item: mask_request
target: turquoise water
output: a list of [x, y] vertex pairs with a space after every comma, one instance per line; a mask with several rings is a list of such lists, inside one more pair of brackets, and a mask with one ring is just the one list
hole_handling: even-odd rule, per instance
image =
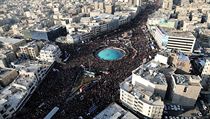
[[125, 52], [121, 51], [123, 50], [111, 48], [107, 48], [103, 50], [102, 50], [97, 54], [100, 59], [111, 61], [116, 60], [118, 60], [125, 56]]

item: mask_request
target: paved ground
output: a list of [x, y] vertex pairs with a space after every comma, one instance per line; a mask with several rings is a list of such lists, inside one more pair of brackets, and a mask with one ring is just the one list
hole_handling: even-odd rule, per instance
[[[137, 19], [130, 24], [123, 26], [120, 30], [116, 32], [112, 32], [93, 41], [87, 44], [81, 44], [72, 46], [66, 45], [60, 45], [62, 50], [71, 53], [72, 57], [66, 64], [56, 64], [55, 67], [61, 71], [59, 72], [55, 72], [51, 71], [44, 81], [34, 93], [26, 104], [23, 108], [18, 114], [15, 118], [18, 119], [39, 119], [44, 117], [54, 106], [58, 106], [60, 109], [54, 118], [64, 119], [67, 118], [76, 119], [80, 116], [83, 116], [85, 118], [90, 118], [102, 110], [112, 102], [118, 100], [119, 83], [123, 81], [127, 77], [131, 75], [131, 71], [138, 67], [142, 62], [144, 58], [148, 59], [149, 55], [153, 57], [155, 55], [155, 51], [152, 51], [149, 47], [149, 41], [145, 39], [145, 37], [140, 27], [147, 21], [147, 16], [150, 12], [149, 7], [151, 9], [155, 7], [149, 6], [143, 14], [138, 15]], [[110, 74], [101, 74], [101, 80], [96, 83], [90, 90], [83, 94], [84, 98], [81, 102], [80, 97], [82, 95], [78, 95], [66, 102], [66, 100], [72, 92], [73, 85], [76, 79], [77, 75], [81, 70], [81, 65], [88, 66], [92, 69], [109, 69]], [[94, 56], [94, 52], [101, 48], [100, 47], [105, 45], [118, 47], [125, 48], [129, 52], [128, 55], [121, 60], [111, 62], [107, 61], [103, 61], [99, 59]], [[115, 39], [122, 35], [125, 31], [129, 31], [131, 30], [133, 31], [133, 35], [130, 39], [131, 43], [133, 47], [132, 48], [125, 45], [123, 41], [117, 42], [109, 42], [110, 39]], [[87, 114], [89, 110], [92, 105], [96, 105], [97, 107], [96, 111], [92, 114], [88, 115]], [[134, 57], [135, 52], [134, 48], [137, 52], [136, 56]]]

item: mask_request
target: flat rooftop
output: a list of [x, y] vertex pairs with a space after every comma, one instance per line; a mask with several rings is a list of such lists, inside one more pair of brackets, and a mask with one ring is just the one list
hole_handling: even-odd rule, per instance
[[48, 44], [44, 46], [41, 50], [42, 51], [56, 51], [58, 47], [57, 45]]
[[195, 39], [195, 37], [191, 32], [178, 30], [164, 27], [159, 27], [160, 30], [166, 33], [170, 36], [178, 37], [187, 38], [191, 38]]
[[6, 103], [6, 104], [10, 104], [13, 107], [19, 106], [18, 105], [21, 101], [24, 96], [25, 94], [26, 96], [27, 91], [24, 86], [19, 85], [14, 83], [12, 83], [12, 84], [8, 86], [2, 90], [1, 89], [0, 96], [0, 106]]
[[19, 42], [24, 41], [24, 39], [20, 39], [10, 38], [4, 37], [0, 37], [0, 42], [11, 44], [15, 44]]
[[163, 68], [166, 68], [165, 65], [159, 64], [161, 63], [156, 62], [153, 60], [149, 62], [140, 66], [140, 67], [133, 71], [133, 74], [141, 76], [143, 79], [144, 77], [144, 79], [156, 84], [167, 85], [166, 78], [164, 74], [159, 71]]
[[163, 101], [162, 103], [161, 98], [162, 97], [158, 96], [149, 90], [146, 89], [139, 84], [137, 83], [134, 84], [136, 85], [132, 85], [131, 82], [132, 78], [131, 80], [132, 77], [129, 77], [129, 78], [125, 80], [125, 81], [120, 84], [120, 88], [124, 89], [125, 90], [131, 94], [137, 97], [144, 102], [149, 104], [156, 105], [163, 105]]
[[5, 68], [0, 68], [0, 79], [1, 81], [2, 77], [4, 77], [10, 73], [10, 72], [14, 70], [15, 69]]
[[129, 112], [124, 109], [119, 105], [115, 103], [114, 103], [110, 105], [101, 112], [96, 116], [92, 119], [140, 119], [134, 115], [130, 112]]
[[192, 85], [197, 86], [195, 85], [200, 86], [200, 84], [201, 78], [199, 76], [191, 75], [185, 75], [175, 74], [173, 75], [172, 75], [174, 79], [176, 84], [179, 85]]

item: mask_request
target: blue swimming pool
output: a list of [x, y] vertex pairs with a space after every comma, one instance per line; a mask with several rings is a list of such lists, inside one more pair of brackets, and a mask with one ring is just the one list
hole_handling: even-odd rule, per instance
[[122, 50], [118, 48], [106, 48], [104, 49], [99, 52], [98, 53], [97, 55], [100, 59], [105, 60], [111, 61], [118, 60], [124, 57], [125, 55], [125, 51]]

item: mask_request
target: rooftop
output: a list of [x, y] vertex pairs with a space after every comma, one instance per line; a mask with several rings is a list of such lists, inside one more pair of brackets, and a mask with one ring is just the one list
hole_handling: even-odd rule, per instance
[[128, 92], [141, 100], [146, 103], [154, 105], [161, 105], [164, 103], [161, 101], [161, 97], [156, 95], [156, 94], [149, 90], [148, 90], [140, 85], [141, 84], [135, 83], [135, 85], [132, 85], [131, 82], [131, 77], [129, 77], [129, 78], [125, 80], [125, 81], [120, 84], [120, 88], [121, 88], [127, 91]]
[[172, 75], [176, 84], [179, 85], [189, 85], [200, 86], [200, 84], [201, 78], [199, 76], [191, 75], [185, 75], [175, 74], [173, 75]]
[[137, 117], [130, 112], [127, 111], [117, 104], [115, 103], [114, 103], [110, 105], [105, 109], [101, 112], [95, 117], [92, 119], [138, 119]]
[[166, 65], [160, 64], [160, 63], [153, 60], [147, 63], [142, 65], [133, 71], [133, 74], [138, 75], [145, 79], [145, 80], [149, 80], [151, 82], [156, 84], [167, 85], [166, 80], [166, 78], [164, 74], [160, 72], [160, 70], [166, 68]]
[[1, 106], [6, 103], [12, 105], [12, 107], [14, 107], [18, 106], [18, 105], [21, 101], [24, 96], [27, 92], [27, 89], [26, 91], [25, 87], [22, 86], [14, 83], [12, 83], [12, 84], [8, 86], [2, 90], [1, 89], [0, 96], [0, 106]]
[[37, 42], [43, 42], [39, 40], [40, 41], [35, 41], [35, 40], [31, 42], [30, 42], [23, 46], [20, 46], [20, 48], [23, 47], [33, 47], [31, 48], [37, 47]]
[[44, 51], [56, 51], [58, 47], [57, 45], [48, 44], [44, 46], [41, 50], [41, 52]]
[[191, 32], [187, 31], [185, 31], [177, 30], [165, 27], [160, 27], [158, 28], [162, 31], [166, 31], [164, 32], [170, 36], [178, 37], [189, 38], [195, 38], [195, 37]]
[[15, 44], [19, 42], [24, 41], [24, 39], [18, 39], [12, 38], [0, 37], [0, 42], [11, 44]]
[[13, 71], [15, 69], [4, 68], [0, 68], [0, 81], [1, 79], [1, 78], [9, 74], [9, 72]]
[[17, 61], [12, 63], [13, 66], [18, 70], [25, 70], [27, 72], [32, 72], [38, 69], [38, 68], [47, 66], [47, 67], [51, 65], [51, 63], [47, 62], [43, 62], [42, 60], [42, 62], [34, 60], [17, 60]]

